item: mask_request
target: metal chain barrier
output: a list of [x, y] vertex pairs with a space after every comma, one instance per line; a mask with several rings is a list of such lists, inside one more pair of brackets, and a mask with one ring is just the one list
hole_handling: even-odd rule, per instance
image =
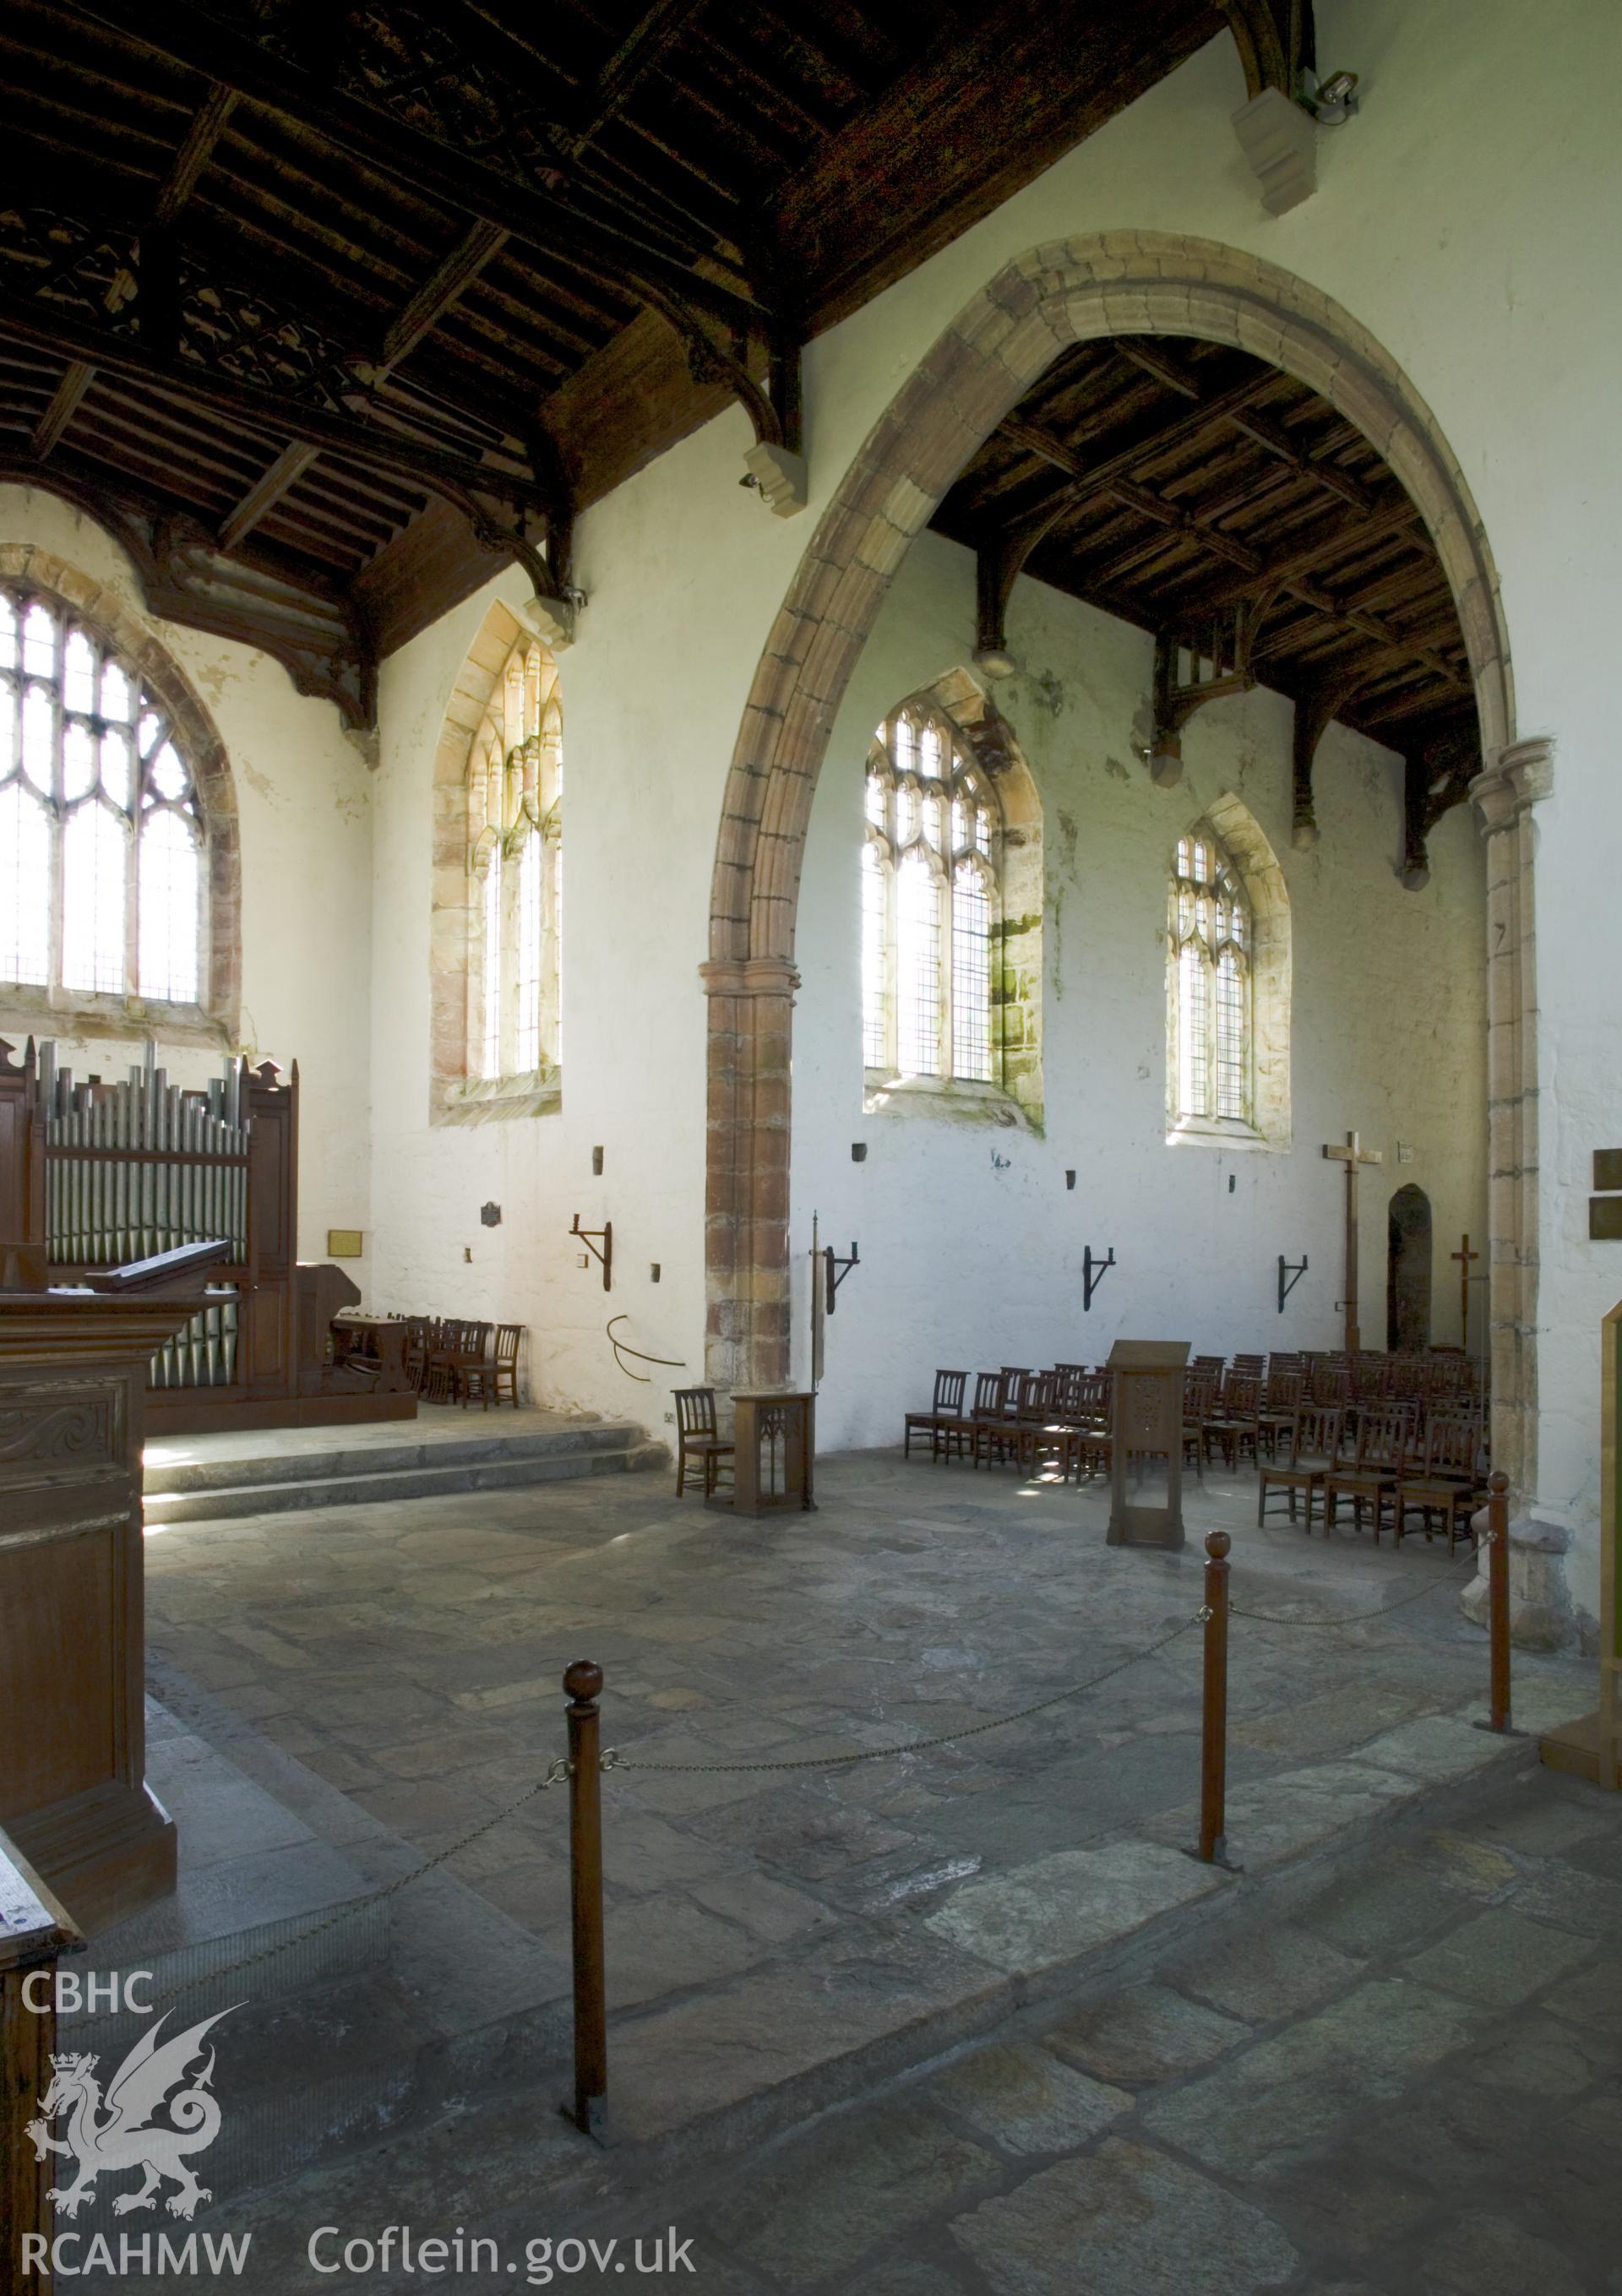
[[391, 1898], [463, 1854], [470, 1846], [552, 1787], [569, 1782], [573, 1767], [565, 1758], [556, 1758], [541, 1779], [498, 1812], [480, 1823], [447, 1847], [424, 1859], [378, 1890], [343, 1903], [317, 1922], [254, 1953], [217, 1969], [210, 1970], [160, 1991], [160, 1998], [176, 1999], [269, 1961], [288, 1951], [308, 1943]]
[[[1288, 1627], [1333, 1628], [1354, 1625], [1381, 1618], [1455, 1583], [1455, 1575], [1462, 1565], [1455, 1560], [1447, 1564], [1447, 1576], [1429, 1580], [1422, 1587], [1372, 1610], [1356, 1613], [1332, 1614], [1303, 1617], [1250, 1611], [1231, 1602], [1227, 1615], [1256, 1622]], [[1474, 1549], [1463, 1559], [1473, 1567], [1478, 1558]]]
[[748, 1762], [669, 1763], [628, 1756], [617, 1748], [604, 1749], [601, 1758], [602, 1770], [676, 1774], [752, 1774], [831, 1768], [919, 1753], [981, 1735], [1037, 1715], [1096, 1688], [1133, 1666], [1154, 1657], [1203, 1621], [1203, 1611], [1179, 1625], [1157, 1642], [1126, 1657], [1094, 1677], [1051, 1694], [1014, 1711], [929, 1738], [844, 1753]]

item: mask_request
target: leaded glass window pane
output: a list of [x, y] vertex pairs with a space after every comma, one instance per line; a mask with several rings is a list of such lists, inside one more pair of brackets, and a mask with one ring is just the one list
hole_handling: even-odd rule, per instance
[[202, 996], [206, 829], [193, 775], [164, 705], [98, 630], [54, 597], [0, 594], [0, 980], [36, 988], [58, 987], [72, 994], [195, 1005]]
[[879, 727], [868, 762], [864, 797], [865, 835], [862, 860], [863, 1060], [869, 1070], [977, 1083], [995, 1081], [999, 1060], [992, 1019], [992, 951], [997, 931], [1000, 810], [983, 777], [971, 768], [967, 744], [946, 718], [913, 704]]

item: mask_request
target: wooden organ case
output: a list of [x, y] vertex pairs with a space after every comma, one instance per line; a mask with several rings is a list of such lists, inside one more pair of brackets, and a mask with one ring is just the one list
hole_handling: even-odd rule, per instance
[[332, 1360], [332, 1319], [360, 1300], [357, 1288], [340, 1267], [297, 1263], [299, 1072], [235, 1060], [202, 1090], [170, 1084], [152, 1054], [121, 1083], [75, 1078], [57, 1064], [53, 1042], [30, 1043], [20, 1063], [0, 1041], [0, 1242], [45, 1247], [50, 1283], [69, 1285], [127, 1262], [201, 1241], [223, 1241], [229, 1256], [209, 1283], [204, 1309], [152, 1356], [143, 1417], [149, 1435], [415, 1417], [416, 1400], [399, 1364]]

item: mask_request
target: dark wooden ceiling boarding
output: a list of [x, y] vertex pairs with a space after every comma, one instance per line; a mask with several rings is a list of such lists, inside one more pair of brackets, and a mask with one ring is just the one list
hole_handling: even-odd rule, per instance
[[0, 430], [8, 463], [121, 504], [168, 544], [165, 595], [176, 610], [193, 582], [218, 621], [219, 561], [276, 559], [290, 578], [351, 585], [357, 657], [340, 669], [282, 651], [296, 678], [357, 709], [374, 662], [515, 554], [543, 587], [566, 582], [569, 517], [738, 396], [762, 435], [793, 443], [797, 347], [907, 270], [1224, 28], [1216, 0], [803, 0], [791, 10], [701, 0], [561, 0], [541, 13], [468, 0], [344, 8], [287, 0], [12, 0], [0, 22], [6, 163], [0, 195]]
[[[514, 557], [565, 611], [572, 515], [736, 398], [763, 439], [796, 445], [798, 348], [923, 260], [1229, 25], [1251, 71], [1272, 0], [821, 0], [743, 8], [715, 0], [557, 0], [542, 13], [482, 0], [374, 0], [364, 8], [274, 0], [12, 0], [0, 20], [5, 166], [0, 183], [0, 466], [113, 514], [158, 610], [263, 644], [356, 724], [369, 721], [377, 661]], [[1156, 632], [1158, 733], [1167, 758], [1206, 692], [1259, 679], [1297, 698], [1306, 764], [1326, 709], [1405, 750], [1434, 802], [1444, 751], [1455, 793], [1470, 694], [1455, 615], [1429, 539], [1380, 458], [1323, 403], [1283, 375], [1221, 345], [1121, 339], [1068, 354], [984, 444], [936, 520], [980, 554], [983, 645], [1022, 569]], [[1277, 24], [1308, 44], [1310, 9], [1277, 0]]]
[[1080, 345], [1054, 365], [987, 439], [938, 509], [936, 528], [975, 550], [979, 568], [979, 650], [989, 660], [1005, 653], [1005, 611], [1014, 579], [1022, 571], [1143, 627], [1158, 640], [1153, 758], [1159, 778], [1176, 778], [1183, 726], [1202, 702], [1260, 682], [1296, 701], [1296, 828], [1302, 842], [1314, 836], [1312, 758], [1323, 729], [1335, 716], [1397, 750], [1407, 759], [1405, 875], [1422, 881], [1425, 834], [1477, 770], [1473, 697], [1463, 641], [1445, 573], [1419, 514], [1371, 445], [1322, 398], [1287, 375], [1234, 348], [1205, 342], [1118, 338]]

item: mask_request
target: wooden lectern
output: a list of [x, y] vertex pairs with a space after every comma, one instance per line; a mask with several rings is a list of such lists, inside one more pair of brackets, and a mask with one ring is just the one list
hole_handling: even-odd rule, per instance
[[[1111, 1374], [1112, 1508], [1106, 1542], [1111, 1545], [1139, 1545], [1176, 1551], [1185, 1544], [1181, 1504], [1184, 1376], [1191, 1344], [1120, 1340], [1113, 1347], [1107, 1365]], [[1127, 1497], [1129, 1464], [1161, 1457], [1166, 1461], [1167, 1494], [1164, 1505], [1132, 1504]]]
[[1613, 1791], [1622, 1788], [1622, 1458], [1618, 1448], [1622, 1431], [1622, 1306], [1621, 1302], [1604, 1317], [1602, 1327], [1602, 1412], [1601, 1586], [1599, 1611], [1600, 1681], [1598, 1710], [1544, 1734], [1538, 1748], [1543, 1763], [1559, 1771], [1585, 1777]]
[[44, 1289], [42, 1256], [27, 1248], [5, 1251], [3, 1273], [12, 1288], [0, 1291], [0, 1824], [82, 1931], [98, 1932], [175, 1888], [176, 1829], [144, 1783], [144, 1664], [142, 1482], [143, 1419], [148, 1366], [154, 1354], [203, 1307], [199, 1264], [224, 1251], [203, 1244], [133, 1270], [106, 1270], [107, 1291]]
[[815, 1431], [815, 1393], [770, 1391], [734, 1394], [733, 1489], [730, 1496], [709, 1501], [742, 1513], [759, 1515], [788, 1509], [815, 1511], [814, 1487]]

